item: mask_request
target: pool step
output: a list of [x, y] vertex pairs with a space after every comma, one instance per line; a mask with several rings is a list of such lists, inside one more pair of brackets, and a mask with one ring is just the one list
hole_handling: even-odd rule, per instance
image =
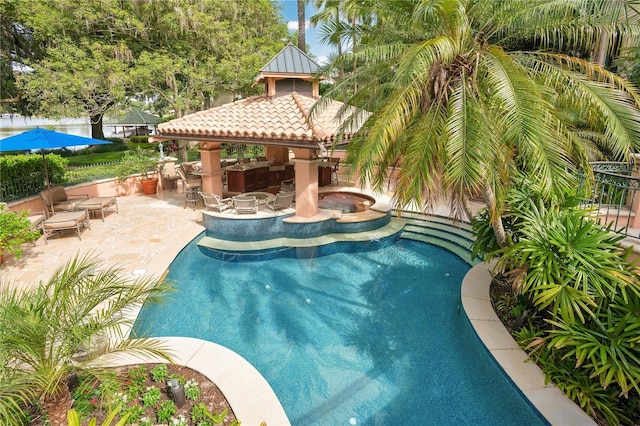
[[432, 244], [446, 249], [457, 255], [468, 263], [474, 265], [480, 262], [480, 259], [472, 259], [471, 254], [471, 245], [473, 241], [473, 233], [471, 227], [468, 223], [455, 222], [449, 218], [432, 215], [424, 215], [423, 218], [402, 218], [399, 220], [405, 224], [400, 237]]
[[289, 253], [293, 249], [307, 249], [317, 247], [323, 247], [342, 242], [367, 243], [378, 243], [383, 244], [390, 238], [398, 238], [403, 228], [404, 224], [393, 217], [388, 224], [380, 228], [368, 232], [348, 233], [334, 233], [312, 238], [278, 238], [274, 239], [244, 242], [217, 239], [209, 236], [204, 236], [196, 244], [209, 255], [227, 261], [239, 261], [262, 260], [280, 257]]

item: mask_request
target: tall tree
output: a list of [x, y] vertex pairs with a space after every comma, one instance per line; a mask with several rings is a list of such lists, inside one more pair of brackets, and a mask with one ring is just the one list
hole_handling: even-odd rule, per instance
[[[387, 0], [376, 2], [376, 23], [364, 34], [357, 53], [344, 55], [333, 62], [336, 67], [357, 60], [358, 70], [335, 85], [329, 96], [339, 96], [346, 87], [352, 94], [347, 103], [373, 112], [368, 118], [344, 114], [344, 126], [347, 130], [358, 119], [367, 118], [358, 134], [350, 143], [347, 159], [363, 181], [383, 190], [389, 170], [400, 164], [395, 196], [400, 205], [414, 203], [429, 208], [444, 195], [449, 197], [452, 209], [460, 217], [470, 213], [466, 203], [473, 197], [484, 196], [499, 242], [506, 243], [501, 221], [505, 190], [509, 187], [514, 170], [518, 169], [530, 177], [549, 196], [557, 187], [575, 184], [573, 172], [579, 167], [587, 169], [589, 156], [602, 146], [620, 160], [628, 160], [640, 143], [640, 95], [629, 82], [584, 58], [572, 56], [569, 52], [594, 52], [604, 29], [617, 29], [629, 35], [636, 44], [640, 28], [637, 14], [631, 13], [631, 1], [514, 0], [503, 2], [467, 0], [402, 1]], [[566, 120], [565, 111], [579, 112], [579, 120]]]
[[101, 132], [103, 115], [111, 108], [124, 104], [131, 99], [152, 100], [178, 116], [205, 108], [222, 90], [245, 94], [252, 92], [251, 84], [259, 67], [281, 48], [287, 32], [275, 4], [267, 0], [247, 2], [240, 0], [178, 0], [171, 2], [144, 0], [134, 2], [78, 0], [20, 0], [15, 7], [16, 24], [30, 30], [38, 44], [44, 47], [44, 58], [26, 62], [34, 71], [24, 76], [19, 82], [32, 105], [39, 113], [50, 116], [85, 114], [91, 117], [95, 138]]

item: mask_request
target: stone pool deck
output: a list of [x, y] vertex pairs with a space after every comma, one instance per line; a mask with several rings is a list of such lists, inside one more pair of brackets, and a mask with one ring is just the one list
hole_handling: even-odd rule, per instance
[[[93, 253], [99, 261], [111, 265], [118, 265], [133, 278], [142, 273], [161, 277], [183, 247], [204, 230], [199, 203], [196, 209], [184, 208], [184, 194], [164, 191], [152, 196], [126, 196], [118, 198], [119, 214], [107, 211], [105, 221], [91, 219], [91, 229], [83, 230], [81, 242], [73, 232], [51, 237], [47, 246], [42, 238], [34, 244], [27, 244], [21, 260], [8, 256], [0, 269], [1, 286], [11, 281], [25, 288], [49, 279], [56, 269], [78, 254]], [[533, 404], [552, 425], [581, 425], [596, 424], [553, 385], [544, 385], [544, 376], [534, 363], [525, 363], [526, 356], [509, 335], [493, 312], [489, 299], [489, 285], [491, 277], [488, 265], [481, 264], [474, 267], [466, 276], [462, 288], [463, 306], [477, 333], [492, 355]], [[266, 380], [243, 358], [222, 346], [196, 339], [176, 337], [163, 340], [172, 348], [176, 363], [198, 370], [214, 381], [226, 395], [236, 415], [244, 425], [259, 425], [264, 420], [269, 426], [290, 425], [282, 407]], [[136, 362], [129, 358], [123, 364]]]

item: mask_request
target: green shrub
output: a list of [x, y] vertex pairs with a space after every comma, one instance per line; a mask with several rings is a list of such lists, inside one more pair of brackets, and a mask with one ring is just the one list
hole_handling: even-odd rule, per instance
[[200, 394], [200, 390], [198, 384], [198, 383], [193, 380], [188, 380], [184, 385], [184, 389], [185, 397], [190, 400], [196, 400], [199, 398]]
[[164, 383], [168, 376], [168, 370], [166, 365], [164, 364], [160, 364], [156, 366], [151, 370], [151, 376], [153, 381], [157, 382], [161, 382]]
[[23, 250], [22, 244], [35, 241], [40, 235], [39, 231], [32, 230], [31, 223], [27, 217], [27, 211], [17, 212], [7, 211], [5, 204], [0, 204], [0, 255], [6, 250], [17, 258], [21, 257]]
[[195, 424], [201, 424], [207, 419], [207, 415], [208, 411], [205, 403], [196, 403], [192, 408], [190, 413], [192, 422]]
[[158, 423], [166, 423], [170, 420], [172, 415], [176, 414], [177, 408], [174, 402], [170, 400], [161, 403], [159, 408], [157, 412], [157, 419]]
[[129, 138], [130, 142], [135, 143], [148, 143], [149, 136], [147, 135], [135, 135], [137, 136], [132, 136]]
[[156, 405], [159, 401], [161, 397], [161, 392], [159, 388], [155, 387], [148, 387], [142, 396], [143, 405], [146, 407], [152, 407]]
[[[42, 155], [36, 154], [29, 154], [27, 155], [6, 155], [0, 156], [0, 175], [3, 181], [16, 180], [23, 180], [35, 177], [42, 179], [43, 187], [45, 187]], [[67, 160], [56, 154], [49, 153], [45, 156], [47, 164], [48, 175], [53, 184], [63, 182]]]

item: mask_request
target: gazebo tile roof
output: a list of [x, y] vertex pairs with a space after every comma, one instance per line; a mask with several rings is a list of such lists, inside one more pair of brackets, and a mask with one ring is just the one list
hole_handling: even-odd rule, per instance
[[174, 135], [184, 137], [191, 135], [196, 136], [240, 138], [250, 138], [268, 141], [269, 140], [314, 141], [331, 141], [335, 139], [339, 128], [336, 116], [343, 103], [331, 100], [326, 107], [314, 115], [312, 124], [309, 120], [310, 110], [317, 100], [294, 92], [289, 94], [269, 99], [264, 96], [257, 96], [184, 116], [159, 125], [158, 130], [161, 135], [167, 137]]

